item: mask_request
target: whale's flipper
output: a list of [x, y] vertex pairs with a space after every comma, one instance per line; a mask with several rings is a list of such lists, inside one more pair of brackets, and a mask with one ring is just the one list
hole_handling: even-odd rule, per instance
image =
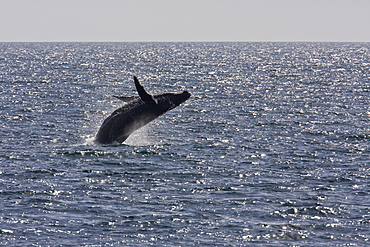
[[134, 100], [138, 98], [137, 96], [120, 96], [114, 95], [112, 96], [124, 102], [129, 102]]
[[153, 97], [144, 90], [143, 86], [141, 86], [136, 76], [134, 76], [134, 80], [137, 91], [140, 97], [145, 103], [150, 104], [157, 104]]

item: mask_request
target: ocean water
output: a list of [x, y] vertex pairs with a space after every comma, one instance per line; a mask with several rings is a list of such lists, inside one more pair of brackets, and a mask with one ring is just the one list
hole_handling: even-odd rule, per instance
[[[0, 43], [0, 161], [0, 245], [15, 246], [368, 246], [370, 242], [370, 126], [370, 43]], [[135, 133], [122, 145], [101, 146], [93, 141], [102, 121], [115, 109], [123, 104], [111, 95], [136, 96], [132, 75], [137, 76], [148, 92], [155, 93], [187, 90], [193, 95], [190, 99]]]

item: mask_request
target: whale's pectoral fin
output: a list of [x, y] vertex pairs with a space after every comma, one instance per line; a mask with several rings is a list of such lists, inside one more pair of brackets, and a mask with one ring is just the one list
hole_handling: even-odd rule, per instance
[[135, 96], [127, 96], [129, 97], [123, 96], [118, 96], [114, 95], [112, 96], [124, 102], [129, 102], [134, 100], [139, 97]]
[[140, 97], [145, 103], [150, 104], [157, 104], [153, 97], [144, 90], [143, 86], [141, 86], [136, 76], [134, 76], [134, 80], [137, 91]]

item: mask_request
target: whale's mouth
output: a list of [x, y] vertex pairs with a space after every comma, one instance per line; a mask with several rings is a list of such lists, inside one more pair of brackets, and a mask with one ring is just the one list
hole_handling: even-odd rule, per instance
[[189, 99], [191, 95], [188, 91], [184, 91], [182, 94], [184, 95], [185, 99], [185, 100]]
[[181, 98], [181, 103], [185, 101], [190, 98], [191, 94], [187, 91], [184, 91], [180, 92], [174, 93], [177, 97]]

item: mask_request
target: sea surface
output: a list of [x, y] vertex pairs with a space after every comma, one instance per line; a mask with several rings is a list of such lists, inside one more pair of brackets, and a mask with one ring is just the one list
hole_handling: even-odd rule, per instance
[[[370, 43], [0, 43], [0, 245], [5, 246], [370, 246]], [[111, 95], [136, 96], [132, 75], [137, 76], [148, 92], [153, 93], [188, 90], [192, 95], [189, 100], [136, 132], [123, 145], [101, 145], [94, 143], [94, 138], [103, 120], [124, 103]]]

